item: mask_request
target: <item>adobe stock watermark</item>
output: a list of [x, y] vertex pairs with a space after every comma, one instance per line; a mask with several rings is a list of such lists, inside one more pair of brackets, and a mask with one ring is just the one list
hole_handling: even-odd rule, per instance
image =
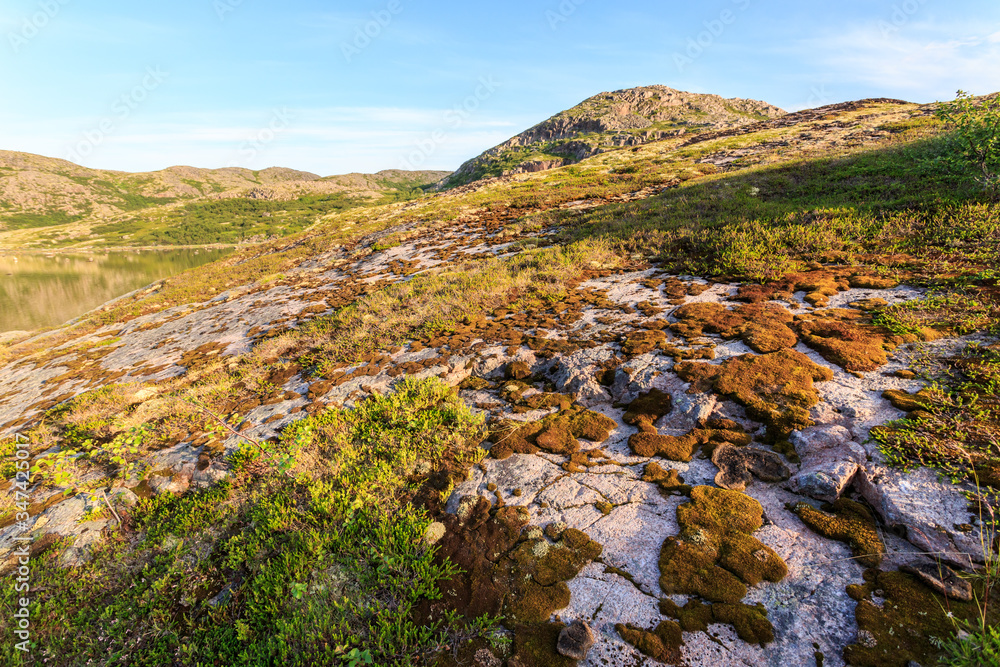
[[567, 22], [570, 18], [587, 0], [562, 0], [555, 10], [547, 10], [545, 15], [551, 30], [556, 31], [560, 25]]
[[724, 34], [728, 27], [736, 22], [740, 13], [744, 12], [751, 6], [751, 0], [731, 0], [731, 4], [737, 9], [725, 9], [720, 12], [717, 18], [704, 21], [703, 25], [704, 29], [695, 36], [688, 39], [686, 47], [683, 52], [674, 52], [673, 57], [674, 63], [679, 72], [683, 72], [686, 67], [692, 64]]
[[77, 163], [93, 154], [95, 150], [129, 118], [132, 114], [168, 77], [170, 73], [162, 71], [159, 66], [154, 67], [149, 66], [141, 82], [115, 100], [111, 106], [111, 115], [107, 116], [100, 120], [95, 128], [83, 132], [81, 138], [70, 148], [66, 159], [73, 162]]
[[213, 0], [213, 7], [220, 21], [220, 22], [225, 21], [227, 15], [235, 10], [243, 4], [244, 0]]
[[31, 16], [24, 19], [19, 30], [11, 31], [8, 35], [8, 41], [15, 54], [17, 53], [41, 32], [59, 13], [64, 5], [69, 4], [70, 0], [41, 0], [38, 4], [38, 9]]
[[384, 9], [371, 12], [371, 19], [362, 25], [356, 26], [354, 38], [350, 41], [342, 42], [341, 47], [342, 54], [347, 63], [351, 63], [354, 58], [362, 53], [375, 40], [382, 35], [383, 31], [390, 26], [395, 17], [402, 13], [404, 9], [401, 0], [390, 0]]
[[482, 104], [492, 97], [501, 84], [490, 76], [480, 78], [475, 91], [458, 104], [444, 113], [443, 118], [445, 125], [432, 131], [423, 139], [416, 142], [408, 154], [401, 161], [401, 169], [411, 171], [419, 170], [436, 153], [440, 146], [447, 140], [449, 131], [457, 129], [465, 125]]
[[824, 83], [810, 88], [810, 96], [807, 101], [807, 108], [814, 108], [824, 106], [829, 104], [833, 101], [831, 93], [827, 89]]
[[882, 19], [878, 20], [878, 26], [883, 38], [887, 38], [891, 36], [907, 25], [926, 3], [929, 0], [905, 0], [901, 3], [893, 5], [891, 15], [888, 20]]
[[26, 653], [30, 652], [31, 622], [31, 610], [30, 586], [31, 578], [30, 555], [31, 539], [29, 529], [30, 484], [31, 480], [29, 440], [19, 433], [15, 438], [16, 449], [14, 454], [15, 474], [10, 487], [15, 503], [15, 523], [16, 531], [12, 538], [16, 545], [13, 554], [17, 561], [17, 567], [14, 573], [13, 584], [15, 592], [11, 628], [17, 641], [13, 644], [16, 650]]
[[[270, 120], [263, 126], [247, 137], [239, 149], [239, 159], [243, 165], [252, 163], [265, 148], [289, 128], [295, 117], [294, 113], [288, 109], [283, 107], [272, 111]], [[241, 166], [240, 162], [234, 160], [227, 165], [232, 168]]]

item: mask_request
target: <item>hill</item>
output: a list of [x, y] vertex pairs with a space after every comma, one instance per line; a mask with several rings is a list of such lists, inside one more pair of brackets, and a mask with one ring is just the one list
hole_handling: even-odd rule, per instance
[[[0, 246], [10, 249], [118, 246], [127, 245], [191, 245], [244, 241], [250, 238], [286, 234], [303, 228], [325, 214], [355, 206], [410, 197], [445, 176], [447, 172], [407, 172], [393, 170], [377, 173], [325, 177], [281, 167], [255, 171], [239, 168], [207, 169], [179, 166], [155, 172], [135, 173], [89, 169], [60, 159], [0, 150]], [[250, 200], [245, 208], [221, 200]]]
[[606, 150], [639, 145], [668, 137], [735, 127], [777, 117], [785, 112], [765, 102], [737, 98], [725, 99], [716, 95], [688, 93], [659, 85], [602, 93], [556, 115], [465, 163], [442, 183], [447, 187], [462, 185], [481, 178], [544, 170], [577, 162]]
[[[726, 129], [674, 136], [600, 153], [561, 168], [492, 178], [401, 202], [334, 213], [304, 231], [241, 249], [225, 259], [164, 280], [54, 330], [6, 337], [0, 349], [0, 453], [8, 479], [28, 460], [33, 478], [0, 491], [0, 574], [19, 568], [21, 544], [30, 544], [31, 647], [51, 665], [116, 664], [634, 665], [646, 661], [693, 665], [932, 665], [963, 628], [995, 628], [1000, 601], [981, 576], [994, 542], [1000, 463], [1000, 327], [1000, 205], [956, 152], [952, 131], [928, 105], [873, 98], [823, 107]], [[0, 605], [11, 614], [23, 607], [13, 586], [0, 587]]]

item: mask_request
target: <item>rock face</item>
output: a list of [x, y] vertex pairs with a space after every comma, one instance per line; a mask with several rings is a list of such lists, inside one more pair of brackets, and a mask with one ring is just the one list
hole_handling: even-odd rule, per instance
[[791, 489], [797, 493], [828, 502], [836, 500], [852, 482], [861, 465], [867, 460], [864, 448], [852, 440], [851, 432], [842, 425], [823, 425], [794, 432], [790, 439], [801, 462], [801, 469], [789, 482]]
[[722, 130], [782, 116], [785, 112], [775, 106], [759, 101], [683, 92], [661, 85], [654, 85], [599, 94], [568, 110], [560, 113], [462, 165], [457, 171], [442, 182], [445, 187], [453, 187], [486, 177], [541, 171], [578, 162], [597, 153], [614, 148], [639, 145], [667, 137], [706, 130]]
[[557, 649], [560, 654], [566, 657], [577, 660], [585, 660], [589, 651], [595, 643], [595, 638], [589, 625], [584, 621], [576, 620], [560, 632], [558, 640]]

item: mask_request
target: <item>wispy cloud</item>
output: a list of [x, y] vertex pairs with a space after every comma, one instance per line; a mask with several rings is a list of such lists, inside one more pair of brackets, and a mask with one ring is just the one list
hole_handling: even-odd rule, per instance
[[[258, 169], [277, 165], [326, 174], [401, 168], [410, 152], [436, 130], [445, 133], [433, 155], [421, 168], [452, 170], [467, 159], [504, 140], [531, 124], [527, 119], [500, 117], [483, 113], [471, 116], [457, 128], [447, 125], [448, 109], [417, 109], [390, 107], [332, 107], [289, 111], [292, 120], [271, 138], [268, 132], [272, 109], [187, 113], [151, 114], [130, 120], [81, 161], [83, 166], [132, 171], [151, 171], [178, 164], [206, 167], [239, 166]], [[95, 124], [93, 117], [38, 121], [0, 114], [0, 124], [11, 141], [5, 139], [3, 148], [39, 152], [51, 157], [66, 158], [82, 133]], [[249, 143], [255, 146], [254, 152], [245, 150]], [[53, 133], [53, 127], [61, 127], [61, 133]], [[79, 128], [76, 132], [62, 128]]]
[[851, 30], [814, 39], [799, 44], [798, 56], [819, 66], [827, 76], [835, 76], [842, 80], [859, 82], [880, 88], [890, 94], [909, 97], [917, 101], [928, 101], [949, 96], [960, 87], [980, 94], [1000, 90], [1000, 33], [986, 34], [967, 27], [946, 26], [928, 23], [915, 23], [887, 34], [875, 25], [857, 27]]

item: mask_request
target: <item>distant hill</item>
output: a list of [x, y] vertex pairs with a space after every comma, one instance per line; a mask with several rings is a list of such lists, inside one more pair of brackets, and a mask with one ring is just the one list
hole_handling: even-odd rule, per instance
[[463, 164], [457, 171], [442, 182], [443, 187], [454, 187], [487, 177], [539, 171], [574, 163], [609, 149], [639, 145], [677, 135], [708, 130], [722, 130], [783, 116], [783, 110], [765, 102], [736, 98], [726, 99], [716, 95], [688, 93], [659, 85], [600, 93], [570, 109], [560, 113]]
[[[0, 246], [15, 246], [27, 243], [53, 246], [95, 243], [100, 245], [129, 244], [145, 238], [145, 243], [226, 242], [245, 238], [248, 233], [270, 233], [252, 227], [236, 233], [203, 234], [171, 237], [162, 226], [178, 223], [205, 208], [216, 209], [220, 217], [234, 206], [222, 204], [218, 200], [242, 199], [272, 202], [260, 209], [284, 209], [273, 202], [295, 202], [291, 208], [322, 212], [328, 207], [340, 210], [349, 206], [395, 199], [439, 181], [449, 173], [440, 171], [412, 172], [392, 170], [371, 174], [352, 174], [324, 177], [312, 173], [277, 167], [256, 171], [240, 168], [204, 169], [178, 165], [156, 172], [136, 173], [89, 169], [64, 160], [11, 151], [0, 151]], [[287, 231], [293, 231], [308, 222], [308, 215], [299, 215]], [[251, 211], [254, 215], [271, 218], [277, 210]], [[152, 226], [159, 234], [143, 237], [141, 233]], [[116, 230], [93, 233], [94, 229], [110, 225]], [[43, 239], [33, 230], [46, 229]]]

